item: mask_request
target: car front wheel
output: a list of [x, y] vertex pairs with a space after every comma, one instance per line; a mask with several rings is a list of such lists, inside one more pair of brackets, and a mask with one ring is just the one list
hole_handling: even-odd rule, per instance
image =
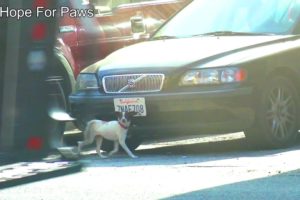
[[297, 135], [298, 130], [299, 112], [299, 99], [297, 91], [294, 85], [291, 81], [286, 78], [281, 76], [278, 76], [271, 79], [263, 89], [258, 101], [256, 121], [254, 125], [249, 129], [245, 131], [245, 135], [248, 140], [254, 144], [259, 147], [268, 148], [278, 148], [288, 146], [292, 144], [295, 140]]

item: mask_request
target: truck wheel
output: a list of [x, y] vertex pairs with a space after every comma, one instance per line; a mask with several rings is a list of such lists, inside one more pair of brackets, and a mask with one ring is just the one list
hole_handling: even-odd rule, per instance
[[49, 138], [48, 138], [51, 148], [56, 148], [62, 146], [62, 138], [65, 128], [65, 122], [55, 120], [53, 117], [58, 110], [67, 110], [67, 105], [64, 92], [61, 83], [56, 80], [56, 78], [50, 77], [49, 76], [48, 83], [48, 90], [49, 88], [48, 95], [48, 113], [49, 117], [47, 130], [48, 128], [49, 132]]
[[70, 82], [69, 82], [67, 77], [61, 68], [57, 68], [52, 74], [51, 73], [47, 80], [49, 92], [48, 93], [48, 113], [50, 117], [49, 116], [48, 130], [50, 130], [49, 137], [50, 142], [51, 146], [55, 148], [63, 145], [63, 136], [65, 129], [65, 122], [63, 121], [58, 121], [53, 118], [53, 113], [61, 111], [62, 112], [68, 112], [69, 110], [68, 96], [71, 92], [71, 87]]
[[256, 121], [252, 128], [245, 131], [245, 135], [248, 140], [253, 144], [258, 147], [267, 148], [276, 148], [285, 147], [293, 144], [297, 136], [298, 131], [299, 113], [299, 97], [296, 89], [293, 83], [285, 77], [281, 76], [276, 76], [271, 79], [263, 89], [258, 102]]

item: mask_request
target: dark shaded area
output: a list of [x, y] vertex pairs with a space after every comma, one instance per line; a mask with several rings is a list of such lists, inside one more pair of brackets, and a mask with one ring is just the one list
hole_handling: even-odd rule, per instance
[[237, 199], [251, 199], [270, 200], [268, 199], [277, 200], [283, 200], [281, 199], [289, 200], [293, 200], [300, 199], [300, 171], [296, 170], [291, 172], [254, 180], [230, 184], [221, 186], [192, 192], [175, 196], [168, 198], [164, 199], [173, 200], [186, 199], [184, 200], [193, 199], [206, 199], [204, 200], [228, 199], [232, 200]]
[[[3, 82], [4, 72], [5, 58], [6, 40], [6, 34], [7, 22], [5, 18], [0, 18], [0, 56], [0, 105], [2, 105], [3, 101]], [[2, 126], [2, 124], [1, 126], [2, 118], [2, 106], [0, 106], [0, 131]], [[1, 3], [0, 1], [0, 7], [3, 7], [7, 5], [6, 1], [2, 1]], [[0, 144], [1, 142], [1, 137], [0, 139]], [[0, 134], [1, 136], [1, 132]]]
[[[0, 151], [1, 149], [0, 163], [5, 163], [10, 159], [12, 163], [16, 160], [13, 155], [5, 155], [6, 153], [13, 154], [17, 151], [23, 154], [23, 160], [31, 159], [31, 154], [35, 154], [37, 158], [43, 156], [52, 148], [51, 143], [54, 135], [57, 131], [55, 122], [48, 116], [48, 98], [49, 88], [46, 81], [49, 73], [53, 65], [53, 49], [56, 38], [57, 23], [55, 18], [43, 16], [37, 17], [23, 17], [18, 20], [14, 18], [0, 18], [0, 114], [0, 122], [7, 127], [2, 126], [3, 131], [0, 135]], [[14, 7], [19, 4], [24, 8], [32, 8], [34, 1], [19, 2], [15, 1], [10, 2], [6, 1], [0, 3], [0, 7]], [[46, 5], [50, 8], [55, 8], [56, 0]], [[4, 80], [6, 85], [5, 91], [3, 90]], [[3, 75], [7, 70], [7, 76]]]

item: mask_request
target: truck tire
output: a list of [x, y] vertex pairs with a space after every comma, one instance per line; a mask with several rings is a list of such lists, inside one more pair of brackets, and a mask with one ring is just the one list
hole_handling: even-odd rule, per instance
[[48, 93], [48, 100], [49, 100], [48, 104], [49, 124], [48, 122], [49, 138], [49, 142], [53, 148], [56, 148], [64, 145], [63, 141], [63, 137], [65, 129], [65, 126], [66, 122], [64, 121], [58, 121], [54, 119], [53, 120], [52, 113], [58, 110], [59, 111], [68, 112], [70, 108], [69, 107], [68, 96], [71, 92], [71, 84], [62, 65], [56, 64], [57, 68], [49, 75], [47, 80], [49, 92]]

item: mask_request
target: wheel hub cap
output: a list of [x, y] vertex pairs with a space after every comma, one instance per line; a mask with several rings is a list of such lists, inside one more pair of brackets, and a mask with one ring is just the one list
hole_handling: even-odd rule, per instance
[[270, 92], [269, 99], [270, 106], [267, 112], [267, 117], [269, 122], [270, 122], [272, 134], [279, 139], [283, 139], [287, 138], [287, 136], [291, 134], [291, 129], [293, 128], [295, 121], [296, 117], [295, 112], [295, 103], [293, 100], [292, 96], [288, 90], [281, 88], [277, 88]]

